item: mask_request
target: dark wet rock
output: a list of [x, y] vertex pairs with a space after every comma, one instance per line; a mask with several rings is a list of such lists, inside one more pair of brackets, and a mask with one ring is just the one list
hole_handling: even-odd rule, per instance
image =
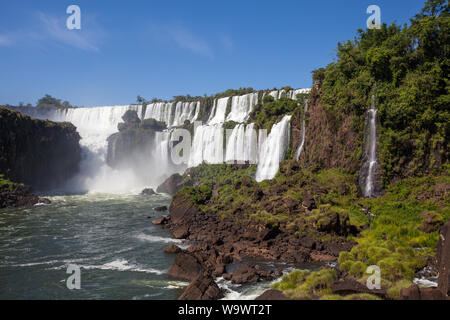
[[258, 265], [254, 266], [246, 264], [241, 266], [236, 270], [232, 273], [231, 278], [232, 283], [238, 284], [253, 283], [260, 281], [267, 280], [273, 280], [272, 272], [264, 270]]
[[0, 188], [0, 208], [15, 207], [30, 207], [38, 203], [40, 199], [32, 193], [31, 187], [23, 185], [18, 184], [14, 184], [13, 186]]
[[412, 287], [402, 289], [400, 292], [400, 299], [403, 300], [444, 300], [448, 299], [439, 289], [435, 288], [421, 288], [416, 285], [410, 286]]
[[168, 218], [164, 216], [157, 218], [152, 220], [152, 224], [155, 225], [164, 225], [168, 223]]
[[188, 227], [184, 225], [185, 226], [181, 226], [174, 228], [174, 230], [172, 232], [175, 239], [184, 239], [188, 237], [189, 236], [189, 232]]
[[164, 212], [168, 210], [168, 207], [166, 206], [160, 206], [162, 207], [158, 207], [154, 208], [155, 211], [160, 212]]
[[223, 290], [220, 289], [211, 276], [200, 275], [194, 279], [187, 288], [183, 291], [182, 295], [177, 300], [218, 300], [224, 297]]
[[147, 188], [145, 189], [141, 192], [141, 195], [149, 196], [154, 195], [157, 193], [151, 188]]
[[177, 254], [183, 251], [182, 250], [182, 249], [175, 245], [169, 245], [164, 248], [164, 252], [170, 254]]
[[196, 205], [192, 203], [191, 199], [187, 195], [183, 194], [177, 194], [173, 199], [170, 208], [170, 215], [172, 223], [177, 224], [184, 224], [188, 223], [200, 213], [200, 211]]
[[183, 181], [183, 177], [179, 174], [174, 174], [167, 179], [157, 188], [157, 192], [160, 193], [164, 193], [172, 195], [174, 195], [186, 185], [182, 183]]
[[39, 204], [50, 205], [51, 203], [51, 201], [49, 199], [45, 198], [39, 198], [38, 204], [39, 202]]
[[270, 301], [285, 300], [291, 300], [291, 299], [285, 296], [281, 291], [275, 290], [268, 290], [254, 300]]
[[176, 255], [174, 263], [167, 273], [168, 276], [175, 278], [189, 281], [193, 281], [195, 279], [205, 271], [202, 265], [194, 255], [183, 252]]

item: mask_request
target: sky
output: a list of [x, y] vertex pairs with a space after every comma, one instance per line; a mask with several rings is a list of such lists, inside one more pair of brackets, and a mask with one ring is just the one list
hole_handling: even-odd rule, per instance
[[[264, 0], [116, 0], [112, 1], [92, 0], [12, 1], [0, 0], [0, 104], [36, 103], [39, 98], [48, 94], [79, 106], [120, 105], [134, 103], [138, 94], [149, 100], [153, 98], [169, 99], [176, 95], [204, 96], [214, 94], [231, 88], [250, 87], [257, 89], [281, 88], [287, 85], [296, 88], [312, 87], [311, 72], [334, 61], [338, 42], [354, 39], [357, 29], [365, 28], [370, 14], [365, 13], [369, 5], [379, 5], [382, 23], [406, 24], [424, 5], [425, 0], [323, 0], [319, 1], [289, 0], [268, 1]], [[70, 5], [78, 5], [81, 10], [81, 30], [68, 30], [65, 23], [70, 16], [66, 11]]]

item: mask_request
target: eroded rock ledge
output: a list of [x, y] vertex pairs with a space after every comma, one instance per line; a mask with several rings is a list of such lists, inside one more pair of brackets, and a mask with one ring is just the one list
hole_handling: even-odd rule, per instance
[[[233, 272], [228, 272], [229, 266], [234, 262], [241, 262], [248, 259], [259, 261], [272, 261], [296, 264], [305, 263], [314, 263], [323, 264], [336, 261], [340, 252], [351, 248], [355, 244], [343, 237], [331, 242], [325, 242], [314, 239], [306, 235], [300, 235], [284, 232], [278, 227], [251, 220], [245, 220], [238, 214], [234, 218], [228, 217], [223, 218], [212, 212], [203, 212], [192, 200], [188, 194], [181, 192], [176, 194], [170, 207], [170, 215], [154, 222], [165, 226], [170, 229], [175, 238], [191, 240], [193, 245], [177, 254], [174, 264], [168, 272], [168, 276], [192, 282], [189, 291], [193, 287], [197, 288], [195, 296], [201, 298], [212, 297], [208, 294], [204, 294], [208, 286], [202, 285], [202, 294], [198, 293], [199, 283], [206, 283], [206, 280], [198, 280], [199, 277], [222, 277], [235, 283], [250, 283], [271, 280], [282, 275], [282, 270], [267, 270], [256, 264], [244, 264]], [[179, 298], [192, 297], [192, 294], [184, 294]], [[172, 248], [171, 252], [179, 252]]]

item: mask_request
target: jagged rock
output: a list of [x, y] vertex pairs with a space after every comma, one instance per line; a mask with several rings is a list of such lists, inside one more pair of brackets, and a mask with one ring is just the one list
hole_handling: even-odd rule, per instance
[[39, 199], [38, 203], [41, 204], [47, 205], [51, 204], [51, 201], [49, 199], [45, 198], [39, 198]]
[[200, 275], [195, 279], [194, 279], [188, 287], [184, 290], [182, 294], [177, 300], [218, 300], [224, 297], [223, 290], [220, 289], [211, 276]]
[[281, 291], [275, 290], [268, 290], [254, 300], [270, 301], [285, 300], [291, 300], [291, 299], [285, 296]]
[[152, 224], [155, 225], [164, 225], [168, 223], [168, 218], [164, 216], [157, 218], [153, 220], [152, 219]]
[[231, 278], [232, 283], [239, 284], [250, 283], [254, 283], [263, 280], [273, 280], [272, 273], [269, 271], [265, 271], [259, 265], [253, 266], [246, 264], [241, 266], [237, 270], [232, 273]]
[[185, 185], [182, 184], [183, 178], [180, 174], [174, 174], [167, 179], [157, 188], [157, 192], [160, 193], [164, 193], [172, 195], [175, 194], [185, 186]]
[[154, 208], [155, 211], [160, 212], [164, 212], [168, 210], [168, 207], [166, 206], [160, 206], [162, 207], [158, 207]]
[[184, 252], [180, 252], [176, 257], [174, 263], [166, 275], [176, 278], [189, 281], [193, 281], [197, 277], [202, 274], [205, 270], [196, 257], [190, 254]]
[[170, 208], [170, 216], [172, 223], [177, 224], [184, 224], [188, 223], [191, 218], [195, 217], [199, 210], [187, 195], [183, 194], [177, 194], [173, 199]]
[[177, 254], [181, 252], [182, 250], [182, 249], [175, 245], [169, 245], [164, 248], [164, 252], [170, 254]]
[[154, 195], [157, 193], [151, 188], [147, 188], [145, 189], [141, 192], [141, 195], [149, 196]]
[[15, 207], [30, 207], [38, 203], [40, 199], [32, 193], [31, 187], [19, 184], [14, 184], [13, 186], [6, 188], [0, 188], [0, 208]]
[[187, 226], [185, 225], [177, 227], [172, 232], [175, 239], [184, 239], [188, 237], [189, 235], [189, 231]]

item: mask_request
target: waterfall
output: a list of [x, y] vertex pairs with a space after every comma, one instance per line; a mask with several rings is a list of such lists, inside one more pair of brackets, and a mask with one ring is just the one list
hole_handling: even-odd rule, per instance
[[304, 148], [306, 133], [306, 120], [305, 120], [307, 109], [308, 111], [308, 102], [306, 102], [303, 116], [302, 125], [302, 139], [300, 144], [297, 150], [296, 155], [296, 161], [300, 161], [299, 160]]
[[285, 116], [279, 123], [275, 124], [266, 140], [262, 143], [260, 153], [258, 166], [256, 174], [256, 181], [260, 182], [264, 180], [271, 179], [275, 176], [279, 168], [279, 164], [284, 158], [289, 145], [290, 125], [291, 116]]
[[243, 124], [238, 124], [232, 131], [231, 135], [227, 139], [227, 144], [226, 151], [225, 162], [230, 163], [236, 162], [242, 164], [247, 162], [250, 164], [257, 164], [257, 157], [258, 147], [256, 131], [254, 128], [254, 124], [250, 124], [246, 126]]
[[232, 97], [232, 102], [230, 114], [227, 117], [226, 121], [232, 121], [240, 123], [246, 122], [251, 112], [258, 101], [258, 92], [252, 93], [241, 96], [236, 96]]
[[214, 110], [215, 111], [214, 116], [208, 123], [208, 124], [213, 125], [223, 123], [225, 122], [226, 110], [228, 105], [229, 97], [225, 97], [227, 98], [222, 98], [217, 100]]
[[158, 103], [154, 103], [147, 105], [146, 112], [144, 118], [145, 119], [154, 119], [158, 121], [164, 122], [167, 126], [171, 126], [172, 122], [172, 111], [174, 104], [175, 103], [168, 102], [170, 103], [164, 102], [156, 102]]
[[[197, 166], [204, 162], [209, 164], [232, 163], [236, 162], [243, 163], [258, 164], [257, 180], [272, 179], [278, 171], [279, 163], [284, 157], [289, 141], [289, 128], [290, 116], [286, 116], [278, 123], [273, 126], [271, 133], [268, 138], [264, 130], [257, 131], [253, 123], [247, 123], [250, 114], [258, 102], [259, 91], [243, 95], [215, 99], [212, 109], [205, 124], [196, 127], [191, 143], [191, 150], [185, 166], [175, 166], [171, 161], [171, 135], [174, 127], [181, 126], [187, 120], [192, 123], [199, 120], [201, 101], [183, 102], [155, 102], [145, 106], [139, 105], [106, 106], [102, 107], [58, 109], [35, 115], [59, 122], [70, 122], [76, 126], [81, 138], [80, 143], [83, 151], [80, 175], [70, 182], [81, 191], [122, 193], [138, 190], [149, 185], [156, 186], [164, 178], [182, 168]], [[123, 122], [122, 117], [127, 110], [135, 110], [141, 119], [154, 119], [165, 123], [169, 130], [155, 133], [154, 141], [148, 141], [148, 146], [143, 147], [142, 154], [130, 158], [130, 162], [119, 169], [109, 167], [106, 160], [108, 152], [108, 137], [118, 132], [118, 124]], [[276, 90], [268, 93], [277, 99], [283, 96], [294, 97], [297, 91]], [[237, 122], [236, 126], [225, 135], [224, 126], [226, 122]], [[112, 150], [117, 147], [114, 140], [110, 146]]]
[[359, 180], [361, 189], [364, 197], [376, 197], [377, 195], [375, 176], [377, 168], [379, 166], [377, 158], [377, 126], [376, 121], [377, 111], [375, 101], [375, 97], [373, 94], [371, 108], [367, 112], [367, 122], [366, 139], [364, 157], [365, 160], [361, 168]]
[[192, 144], [191, 151], [188, 163], [188, 167], [194, 167], [199, 165], [204, 162], [210, 164], [218, 164], [223, 163], [223, 136], [224, 132], [223, 128], [221, 124], [215, 125], [206, 125], [198, 126], [195, 131], [194, 138]]

